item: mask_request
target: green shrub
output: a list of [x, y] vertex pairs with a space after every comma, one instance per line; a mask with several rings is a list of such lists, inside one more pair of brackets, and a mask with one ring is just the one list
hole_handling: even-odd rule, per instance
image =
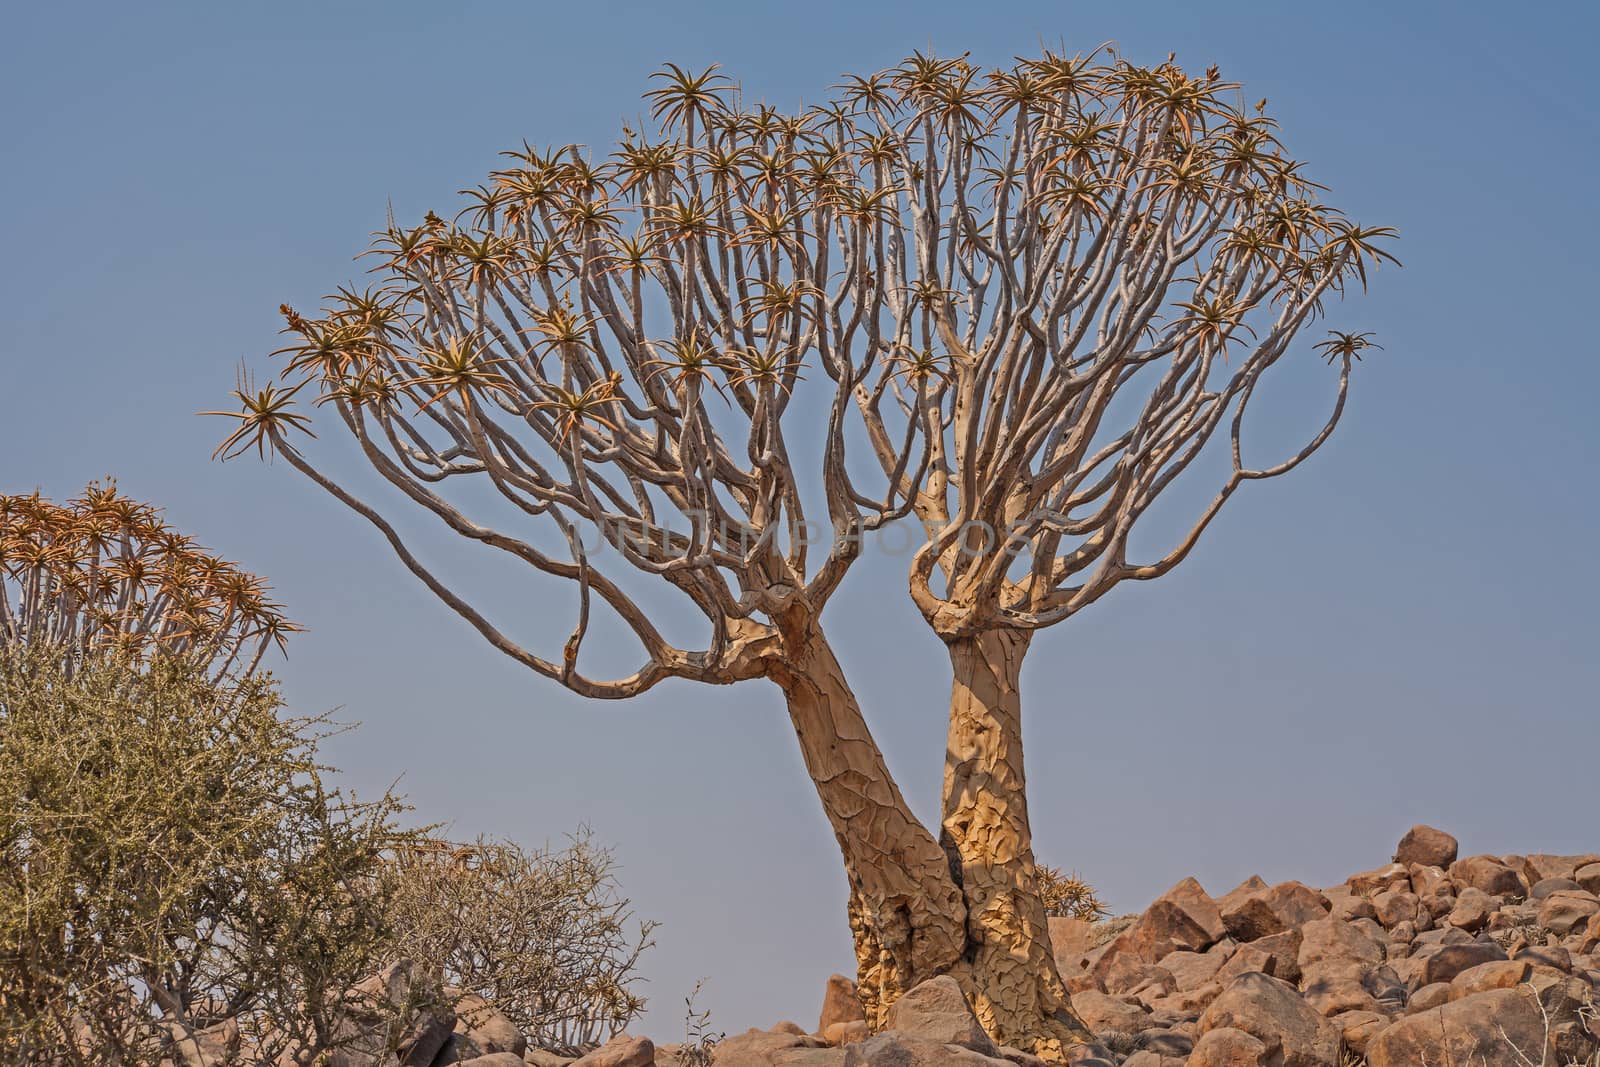
[[389, 938], [383, 923], [394, 881], [386, 856], [414, 837], [396, 828], [397, 800], [360, 803], [326, 787], [315, 755], [326, 721], [285, 717], [271, 678], [217, 682], [199, 667], [160, 657], [137, 668], [98, 657], [67, 671], [59, 649], [16, 646], [0, 651], [0, 1060], [10, 1064], [137, 1064], [193, 1061], [197, 1047], [245, 1048], [248, 1062], [272, 1061], [287, 1048], [303, 1064], [352, 1037], [350, 986], [378, 968]]

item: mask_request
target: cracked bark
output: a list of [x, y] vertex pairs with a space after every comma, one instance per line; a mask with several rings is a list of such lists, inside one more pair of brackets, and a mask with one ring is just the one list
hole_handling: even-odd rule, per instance
[[997, 1042], [1028, 1050], [1048, 1060], [1065, 1063], [1068, 1046], [1093, 1039], [1074, 1011], [1054, 960], [1044, 908], [1038, 892], [1025, 792], [1019, 675], [1030, 635], [1014, 630], [993, 630], [953, 639], [949, 644], [954, 675], [944, 789], [941, 842], [957, 875], [966, 908], [966, 941], [960, 978], [980, 1021]]
[[963, 901], [939, 842], [912, 814], [891, 774], [833, 653], [819, 630], [810, 625], [784, 642], [789, 653], [773, 665], [771, 675], [783, 689], [804, 760], [842, 852], [850, 889], [848, 911], [858, 962], [858, 986], [870, 1027], [882, 1028], [888, 1008], [899, 996], [920, 982], [959, 968], [965, 943]]

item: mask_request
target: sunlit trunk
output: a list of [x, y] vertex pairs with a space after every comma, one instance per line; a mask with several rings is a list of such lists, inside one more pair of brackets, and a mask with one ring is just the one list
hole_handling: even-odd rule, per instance
[[1043, 904], [1039, 896], [1026, 801], [1019, 676], [1029, 637], [1025, 632], [994, 630], [952, 640], [950, 650], [954, 675], [944, 789], [941, 842], [957, 875], [967, 912], [963, 984], [983, 1025], [997, 1041], [1060, 1062], [1067, 1046], [1091, 1036], [1071, 1008], [1070, 999], [1054, 961]]

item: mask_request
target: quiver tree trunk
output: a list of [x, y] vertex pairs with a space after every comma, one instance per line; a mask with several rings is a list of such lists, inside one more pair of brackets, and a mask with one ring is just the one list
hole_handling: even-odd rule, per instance
[[1016, 630], [992, 630], [951, 640], [950, 649], [954, 676], [946, 764], [941, 840], [964, 897], [966, 920], [962, 983], [982, 1024], [996, 1040], [1058, 1062], [1064, 1060], [1066, 1046], [1091, 1038], [1072, 1010], [1069, 996], [1054, 960], [1043, 903], [1039, 895], [1025, 791], [1019, 676], [1030, 635]]
[[939, 842], [912, 814], [891, 774], [839, 665], [821, 632], [810, 624], [784, 641], [790, 653], [772, 666], [771, 675], [783, 689], [803, 757], [842, 852], [850, 888], [849, 917], [858, 961], [858, 987], [869, 1025], [880, 1028], [890, 1005], [915, 984], [959, 968], [965, 942], [963, 901]]

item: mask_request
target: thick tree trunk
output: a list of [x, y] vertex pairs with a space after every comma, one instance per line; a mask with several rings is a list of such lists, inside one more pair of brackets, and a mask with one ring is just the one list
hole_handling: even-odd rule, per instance
[[995, 630], [955, 639], [949, 644], [954, 674], [945, 779], [941, 841], [959, 881], [966, 907], [965, 988], [982, 1024], [996, 1040], [1063, 1063], [1067, 1047], [1091, 1036], [1072, 1010], [1069, 995], [1055, 965], [1044, 908], [1039, 895], [1025, 794], [1019, 674], [1030, 637], [1025, 631]]
[[849, 915], [858, 961], [858, 986], [870, 1026], [881, 1027], [890, 1004], [917, 983], [959, 968], [964, 946], [964, 905], [943, 850], [932, 834], [914, 817], [894, 781], [834, 655], [819, 630], [809, 624], [799, 632], [786, 635], [787, 656], [771, 668], [770, 675], [783, 688], [802, 754], [841, 849], [850, 885]]

